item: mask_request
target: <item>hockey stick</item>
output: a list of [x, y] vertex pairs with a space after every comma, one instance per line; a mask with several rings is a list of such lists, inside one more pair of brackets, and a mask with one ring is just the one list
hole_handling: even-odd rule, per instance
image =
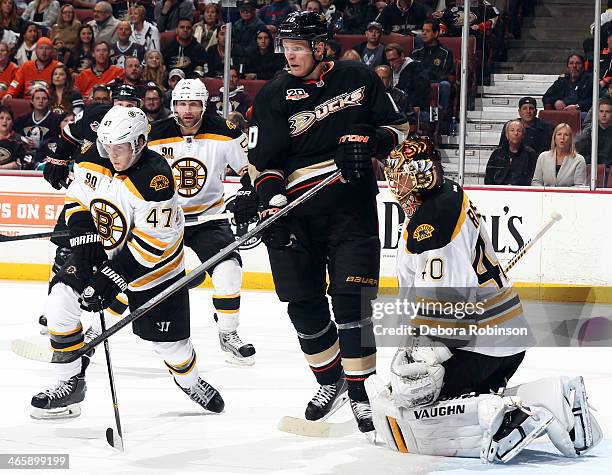
[[[287, 416], [283, 416], [280, 420], [277, 427], [281, 431], [297, 435], [312, 437], [326, 438], [331, 437], [341, 437], [353, 433], [357, 428], [354, 419], [343, 422], [336, 423], [332, 422], [325, 422], [324, 420], [314, 421]], [[560, 213], [553, 211], [550, 218], [543, 224], [539, 228], [534, 236], [530, 239], [518, 250], [516, 254], [508, 263], [503, 272], [507, 272], [515, 266], [516, 264], [551, 227], [558, 221], [562, 219]]]
[[561, 214], [556, 211], [551, 212], [550, 218], [544, 223], [540, 226], [535, 235], [524, 244], [517, 252], [513, 258], [509, 261], [504, 270], [504, 273], [506, 273], [513, 268], [516, 264], [525, 254], [556, 222], [561, 220], [562, 218]]
[[141, 317], [157, 305], [187, 286], [228, 255], [250, 239], [298, 206], [312, 197], [320, 190], [340, 178], [341, 174], [338, 170], [317, 184], [305, 193], [265, 220], [260, 222], [257, 226], [221, 250], [216, 254], [153, 298], [138, 308], [88, 343], [79, 349], [74, 351], [69, 357], [63, 360], [67, 363], [74, 361], [88, 352], [129, 324]]
[[[108, 340], [104, 340], [104, 346], [111, 393], [117, 431], [115, 431], [109, 426], [106, 431], [106, 438], [108, 443], [117, 450], [124, 451], [120, 418], [113, 372], [111, 360], [109, 344]], [[100, 311], [100, 315], [102, 332], [104, 333], [106, 330], [105, 318], [104, 311]]]
[[[0, 234], [0, 242], [12, 242], [24, 240], [46, 238], [56, 238], [69, 236], [69, 230], [63, 230], [61, 231], [52, 231], [48, 232], [31, 234], [12, 236], [8, 236]], [[230, 220], [234, 218], [233, 213], [220, 213], [216, 214], [199, 216], [194, 219], [185, 218], [185, 223], [202, 223], [219, 220]]]

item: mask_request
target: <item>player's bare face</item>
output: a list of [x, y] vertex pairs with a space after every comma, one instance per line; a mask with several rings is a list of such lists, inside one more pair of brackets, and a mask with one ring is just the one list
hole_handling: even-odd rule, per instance
[[130, 165], [133, 156], [132, 151], [132, 147], [130, 143], [124, 143], [120, 144], [104, 145], [104, 148], [107, 153], [110, 160], [115, 170], [119, 172], [126, 170]]
[[299, 40], [283, 40], [284, 55], [290, 68], [290, 73], [297, 77], [303, 77], [308, 74], [313, 70], [315, 63], [309, 43], [307, 41]]
[[131, 107], [137, 107], [138, 104], [134, 101], [123, 99], [115, 99], [113, 103], [114, 106]]
[[187, 129], [194, 128], [201, 119], [203, 112], [202, 101], [184, 100], [180, 100], [175, 102], [175, 110], [178, 116], [180, 124]]

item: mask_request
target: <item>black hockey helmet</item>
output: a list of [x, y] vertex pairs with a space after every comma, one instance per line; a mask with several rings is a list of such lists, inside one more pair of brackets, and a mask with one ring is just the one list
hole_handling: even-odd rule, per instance
[[326, 42], [329, 38], [329, 31], [326, 16], [319, 13], [307, 11], [298, 11], [290, 14], [279, 26], [275, 42], [275, 52], [280, 53], [284, 52], [282, 44], [282, 39], [305, 40], [309, 42], [314, 54], [317, 43], [322, 41]]
[[125, 84], [121, 84], [113, 89], [112, 94], [112, 100], [131, 100], [136, 102], [137, 107], [141, 107], [142, 103], [142, 99], [138, 93], [137, 89], [130, 85]]

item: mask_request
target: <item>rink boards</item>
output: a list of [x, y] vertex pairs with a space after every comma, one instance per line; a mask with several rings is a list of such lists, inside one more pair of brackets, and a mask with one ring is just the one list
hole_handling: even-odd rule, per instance
[[[466, 188], [470, 198], [485, 218], [488, 232], [501, 262], [505, 263], [514, 256], [518, 248], [532, 236], [543, 221], [549, 218], [552, 211], [558, 211], [564, 217], [529, 252], [511, 271], [510, 278], [521, 287], [524, 295], [555, 300], [612, 303], [612, 250], [609, 244], [612, 233], [612, 192], [575, 189], [510, 188], [504, 187], [489, 188]], [[41, 177], [33, 175], [20, 176], [16, 175], [0, 176], [0, 233], [12, 235], [51, 231], [63, 204], [63, 193], [52, 189]], [[48, 240], [27, 240], [13, 243], [0, 243], [0, 279], [44, 280], [48, 278], [55, 248]], [[380, 238], [383, 247], [381, 261], [381, 286], [396, 286], [395, 258], [400, 242], [403, 213], [389, 192], [385, 184], [381, 183], [378, 198]], [[265, 247], [259, 240], [254, 240], [242, 249], [245, 289], [272, 289], [273, 285]], [[239, 184], [228, 180], [225, 185], [225, 202], [231, 202]], [[192, 269], [199, 263], [190, 249], [187, 254], [187, 266]]]

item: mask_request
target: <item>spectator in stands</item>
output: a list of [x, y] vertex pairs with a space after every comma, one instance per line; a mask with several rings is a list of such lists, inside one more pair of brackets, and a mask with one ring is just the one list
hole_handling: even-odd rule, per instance
[[147, 16], [147, 11], [143, 5], [135, 4], [137, 5], [132, 4], [128, 11], [128, 17], [132, 27], [132, 34], [130, 38], [131, 41], [144, 47], [146, 52], [152, 49], [161, 50], [160, 34], [158, 28], [154, 25], [146, 20]]
[[26, 149], [31, 152], [38, 150], [46, 138], [59, 135], [59, 127], [61, 120], [59, 115], [54, 113], [50, 109], [50, 98], [48, 90], [43, 87], [38, 87], [32, 92], [31, 101], [32, 112], [24, 114], [16, 119], [14, 125], [15, 131], [25, 139]]
[[322, 13], [322, 6], [320, 1], [318, 0], [308, 0], [305, 6], [304, 10], [312, 12], [321, 13]]
[[6, 106], [1, 105], [0, 108], [0, 169], [18, 169], [22, 168], [22, 164], [26, 155], [26, 150], [19, 136], [13, 130], [14, 117], [12, 111]]
[[296, 7], [287, 0], [272, 0], [272, 2], [259, 9], [258, 14], [259, 19], [265, 24], [272, 34], [277, 33], [277, 28], [287, 17], [292, 12], [296, 11]]
[[[598, 133], [597, 164], [612, 165], [612, 99], [605, 97], [599, 100], [598, 111]], [[576, 150], [585, 157], [586, 163], [591, 163], [592, 123], [583, 129], [576, 139]]]
[[579, 110], [585, 116], [591, 106], [592, 100], [592, 74], [584, 72], [584, 60], [579, 54], [573, 53], [567, 57], [567, 73], [556, 80], [546, 92], [543, 97], [543, 101], [545, 109], [566, 110]]
[[340, 33], [345, 34], [362, 34], [370, 23], [377, 17], [378, 13], [376, 7], [369, 2], [369, 0], [348, 0], [345, 8], [342, 14], [342, 28]]
[[93, 28], [95, 42], [97, 43], [102, 41], [108, 44], [114, 44], [117, 40], [117, 34], [116, 30], [119, 23], [119, 20], [113, 16], [113, 10], [111, 4], [106, 1], [102, 1], [95, 4], [93, 11], [94, 19], [87, 23]]
[[361, 62], [361, 58], [358, 52], [353, 49], [349, 49], [344, 53], [340, 59], [342, 61], [352, 61]]
[[22, 19], [49, 29], [57, 22], [60, 11], [60, 3], [56, 0], [32, 0], [27, 6], [22, 15]]
[[386, 65], [380, 65], [374, 68], [375, 73], [379, 76], [383, 83], [387, 94], [395, 105], [397, 110], [406, 114], [410, 123], [416, 123], [416, 116], [409, 103], [409, 96], [402, 90], [393, 86], [393, 72], [390, 66]]
[[34, 89], [42, 84], [48, 88], [52, 81], [52, 73], [59, 62], [53, 58], [53, 49], [51, 40], [47, 37], [43, 37], [38, 40], [36, 50], [36, 60], [32, 60], [25, 63], [16, 71], [15, 77], [3, 99], [5, 101], [10, 98], [29, 97]]
[[111, 91], [108, 86], [99, 84], [93, 87], [90, 98], [90, 103], [102, 103], [111, 104]]
[[181, 18], [178, 22], [176, 29], [176, 36], [162, 51], [162, 55], [165, 61], [166, 69], [169, 70], [179, 68], [183, 70], [187, 76], [192, 76], [197, 67], [200, 70], [204, 70], [204, 66], [207, 61], [206, 52], [200, 44], [193, 38], [193, 21], [189, 18]]
[[16, 74], [18, 67], [14, 62], [10, 61], [10, 47], [6, 43], [0, 42], [0, 99], [5, 95], [10, 84], [13, 80]]
[[612, 29], [610, 29], [607, 36], [607, 46], [600, 53], [600, 69], [599, 76], [600, 80], [599, 83], [602, 91], [608, 88], [608, 85], [612, 84]]
[[[239, 84], [239, 74], [237, 68], [233, 67], [230, 68], [229, 81], [229, 112], [236, 111], [240, 112], [244, 116], [249, 108], [252, 104], [253, 100], [244, 90], [244, 86]], [[206, 109], [206, 113], [214, 115], [224, 116], [223, 104], [224, 96], [224, 88], [221, 87], [218, 93], [210, 95]]]
[[61, 39], [57, 38], [53, 40], [53, 48], [55, 52], [55, 58], [60, 62], [65, 64], [69, 61], [71, 53], [69, 49], [65, 47]]
[[532, 186], [570, 187], [577, 186], [586, 186], [586, 165], [584, 157], [576, 152], [571, 126], [565, 123], [561, 123], [555, 127], [551, 144], [551, 150], [539, 154], [532, 182]]
[[215, 3], [207, 3], [204, 7], [200, 21], [194, 26], [194, 36], [199, 43], [206, 49], [216, 43], [218, 30], [221, 24], [221, 11], [219, 5]]
[[328, 61], [336, 61], [340, 59], [341, 48], [341, 44], [336, 40], [331, 39], [327, 42], [325, 46], [326, 50], [326, 55], [325, 59]]
[[257, 79], [268, 80], [273, 78], [277, 71], [281, 70], [284, 66], [285, 62], [284, 56], [275, 54], [273, 40], [272, 36], [268, 30], [264, 28], [257, 33], [257, 52], [250, 57], [244, 69], [246, 79]]
[[21, 35], [14, 57], [18, 66], [22, 66], [25, 62], [36, 59], [36, 48], [38, 39], [42, 36], [38, 25], [30, 23]]
[[420, 62], [425, 69], [431, 82], [439, 84], [439, 104], [443, 111], [445, 125], [449, 117], [452, 113], [451, 108], [451, 95], [455, 81], [455, 66], [452, 52], [440, 44], [438, 40], [439, 32], [439, 23], [435, 20], [426, 20], [423, 25], [422, 34], [423, 47], [413, 50], [410, 56], [413, 59]]
[[10, 30], [18, 34], [21, 34], [29, 23], [21, 18], [18, 14], [16, 5], [14, 0], [0, 0], [0, 28], [7, 30]]
[[0, 26], [0, 42], [6, 43], [12, 51], [13, 51], [18, 43], [19, 43], [20, 35], [13, 31], [8, 29], [2, 29]]
[[170, 116], [171, 111], [163, 106], [163, 93], [161, 89], [154, 84], [148, 84], [145, 89], [142, 109], [145, 112], [150, 123], [154, 121], [164, 119]]
[[143, 46], [131, 41], [132, 29], [130, 23], [126, 21], [120, 21], [117, 26], [116, 32], [117, 34], [117, 40], [111, 47], [111, 54], [110, 59], [112, 64], [120, 67], [124, 67], [126, 57], [136, 57], [141, 63], [144, 59], [145, 50]]
[[75, 86], [81, 93], [84, 97], [88, 97], [93, 87], [98, 84], [108, 84], [118, 78], [123, 79], [125, 71], [121, 68], [110, 64], [110, 48], [107, 42], [101, 42], [96, 42], [93, 53], [94, 63], [90, 68], [86, 69], [79, 73], [75, 81]]
[[170, 107], [172, 91], [178, 82], [182, 79], [186, 79], [185, 73], [180, 69], [174, 69], [170, 71], [168, 78], [168, 89], [165, 93], [164, 100], [164, 104], [166, 107]]
[[426, 10], [418, 1], [412, 0], [392, 0], [383, 10], [376, 20], [382, 24], [385, 33], [396, 33], [404, 35], [414, 35], [413, 31], [421, 29], [427, 16]]
[[374, 68], [379, 65], [386, 63], [385, 52], [384, 54], [385, 45], [380, 41], [382, 33], [382, 25], [375, 21], [368, 23], [365, 33], [366, 41], [355, 46], [354, 49], [360, 56], [362, 61], [371, 68]]
[[161, 54], [158, 50], [152, 49], [145, 54], [145, 65], [142, 74], [142, 78], [145, 83], [153, 82], [165, 91], [166, 75], [166, 69], [163, 63]]
[[222, 77], [224, 72], [225, 52], [225, 34], [226, 24], [220, 26], [217, 36], [217, 44], [212, 46], [206, 51], [208, 64], [208, 69], [207, 76], [212, 77]]
[[76, 17], [74, 7], [69, 4], [64, 4], [61, 8], [59, 17], [57, 23], [53, 25], [50, 37], [54, 41], [59, 38], [67, 48], [71, 49], [75, 47], [77, 42], [80, 26], [81, 28], [81, 22]]
[[[484, 37], [486, 33], [494, 29], [498, 22], [500, 13], [499, 10], [488, 2], [480, 0], [470, 0], [470, 13], [468, 16], [470, 20], [470, 34], [480, 39]], [[465, 15], [463, 1], [451, 0], [453, 1], [447, 1], [445, 10], [432, 13], [433, 18], [438, 19], [442, 25], [441, 29], [444, 35], [450, 37], [460, 37], [462, 33], [463, 19]]]
[[505, 132], [506, 134], [506, 144], [495, 149], [491, 155], [487, 164], [485, 175], [484, 183], [488, 185], [503, 185], [530, 186], [531, 184], [538, 155], [535, 150], [524, 144], [525, 128], [520, 120], [512, 120], [506, 124]]
[[[405, 55], [403, 48], [398, 43], [390, 43], [385, 48], [385, 53], [387, 62], [391, 67], [393, 71], [393, 85], [406, 92], [409, 96], [409, 103], [411, 107], [416, 108], [415, 112], [424, 112], [428, 109], [431, 99], [431, 85], [426, 71], [420, 63]], [[428, 121], [424, 116], [423, 120]]]
[[[553, 126], [547, 122], [537, 118], [537, 101], [532, 97], [527, 96], [520, 99], [518, 108], [519, 116], [516, 120], [520, 120], [524, 128], [524, 144], [532, 148], [538, 155], [544, 151], [549, 150], [553, 131]], [[508, 144], [506, 133], [507, 123], [503, 129], [500, 137], [499, 146], [507, 148]]]
[[79, 73], [91, 67], [93, 63], [94, 36], [93, 29], [90, 25], [84, 24], [79, 28], [78, 37], [76, 45], [73, 49], [68, 64], [69, 69], [78, 74]]
[[179, 23], [181, 19], [189, 19], [193, 22], [195, 8], [192, 0], [156, 0], [155, 15], [155, 21], [160, 32], [169, 31], [178, 29]]
[[334, 4], [334, 0], [319, 0], [320, 13], [324, 14], [326, 18], [328, 26], [331, 30], [336, 31], [341, 24], [341, 9]]
[[109, 86], [113, 89], [122, 84], [132, 86], [137, 92], [139, 96], [143, 96], [146, 83], [142, 78], [143, 68], [141, 62], [137, 57], [129, 56], [125, 58], [124, 69], [124, 77], [115, 79]]
[[52, 78], [52, 83], [49, 89], [50, 97], [50, 109], [54, 112], [61, 115], [66, 112], [72, 112], [77, 115], [84, 107], [83, 97], [78, 91], [73, 88], [73, 84], [72, 77], [67, 67], [63, 64], [58, 64], [53, 71]]
[[237, 4], [240, 14], [240, 19], [232, 25], [232, 39], [233, 45], [232, 52], [232, 56], [236, 56], [239, 64], [246, 64], [251, 56], [255, 55], [257, 51], [257, 35], [259, 30], [266, 29], [266, 25], [256, 16], [255, 8], [256, 4], [256, 0], [238, 0]]
[[75, 116], [74, 112], [62, 112], [59, 116], [60, 122], [58, 135], [47, 136], [36, 152], [34, 157], [34, 161], [37, 170], [43, 170], [46, 159], [50, 154], [50, 150], [56, 150], [57, 144], [60, 138], [61, 132], [67, 124], [74, 122]]

